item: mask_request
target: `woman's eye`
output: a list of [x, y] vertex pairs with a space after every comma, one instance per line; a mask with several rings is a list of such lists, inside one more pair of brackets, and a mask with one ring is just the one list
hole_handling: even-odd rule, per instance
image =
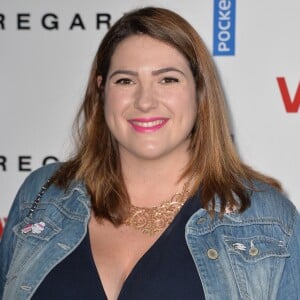
[[161, 82], [164, 83], [175, 83], [180, 81], [176, 78], [170, 77], [166, 77], [164, 78], [163, 78]]
[[118, 84], [125, 85], [133, 84], [133, 81], [131, 79], [127, 78], [121, 78], [115, 81], [117, 82], [114, 83]]

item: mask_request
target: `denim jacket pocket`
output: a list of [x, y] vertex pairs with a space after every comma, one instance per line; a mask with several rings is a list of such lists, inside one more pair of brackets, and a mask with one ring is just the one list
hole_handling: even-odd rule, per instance
[[7, 277], [8, 280], [14, 278], [18, 273], [18, 272], [24, 268], [25, 264], [29, 263], [39, 252], [41, 247], [59, 233], [62, 229], [55, 224], [48, 218], [44, 216], [42, 219], [36, 220], [38, 219], [33, 220], [27, 217], [20, 223], [14, 226], [13, 231], [16, 237], [16, 242], [13, 257], [12, 255], [11, 265]]
[[226, 236], [224, 238], [226, 249], [238, 287], [243, 298], [241, 299], [273, 299], [273, 298], [277, 286], [278, 289], [280, 277], [285, 263], [285, 258], [290, 256], [284, 241], [272, 237], [261, 235], [253, 236], [253, 237], [241, 238]]
[[25, 240], [34, 245], [39, 242], [45, 240], [43, 241], [48, 241], [54, 236], [61, 231], [61, 228], [57, 226], [54, 222], [45, 216], [44, 215], [41, 219], [37, 219], [33, 220], [27, 217], [20, 223], [16, 225], [13, 229], [14, 233], [22, 240]]
[[227, 250], [230, 256], [239, 256], [241, 260], [245, 262], [245, 263], [256, 262], [268, 257], [276, 256], [279, 257], [285, 257], [289, 256], [285, 242], [266, 236], [257, 236], [246, 238], [241, 238], [231, 237], [225, 236], [227, 237], [223, 237], [227, 247]]

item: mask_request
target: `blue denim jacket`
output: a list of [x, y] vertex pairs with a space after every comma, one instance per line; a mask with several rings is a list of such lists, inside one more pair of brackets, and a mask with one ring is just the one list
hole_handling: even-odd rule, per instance
[[[227, 213], [220, 219], [217, 206], [215, 218], [211, 219], [206, 210], [200, 209], [189, 220], [186, 226], [186, 240], [199, 274], [207, 300], [242, 299], [264, 300], [269, 299], [300, 299], [300, 240], [300, 219], [295, 207], [283, 195], [266, 185], [257, 184], [257, 188], [263, 191], [253, 192], [251, 207], [241, 214], [235, 213]], [[13, 300], [29, 299], [48, 273], [80, 244], [86, 233], [91, 211], [90, 200], [82, 183], [74, 182], [67, 191], [60, 189], [53, 185], [45, 193], [31, 218], [27, 217], [29, 210], [41, 187], [54, 172], [58, 165], [54, 164], [42, 168], [31, 174], [25, 181], [18, 193], [11, 209], [0, 246], [0, 298], [4, 300]], [[36, 233], [31, 232], [21, 233], [28, 224], [34, 224], [44, 222], [45, 226], [42, 230]]]

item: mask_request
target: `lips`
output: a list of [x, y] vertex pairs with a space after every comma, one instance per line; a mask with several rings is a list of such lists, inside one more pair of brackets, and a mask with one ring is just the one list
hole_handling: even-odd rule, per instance
[[132, 125], [133, 129], [139, 132], [153, 132], [158, 130], [164, 126], [168, 121], [170, 119], [166, 118], [154, 117], [156, 118], [137, 118], [128, 120], [128, 122]]

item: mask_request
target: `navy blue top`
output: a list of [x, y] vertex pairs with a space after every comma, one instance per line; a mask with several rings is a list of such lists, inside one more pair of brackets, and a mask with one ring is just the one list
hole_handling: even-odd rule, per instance
[[[160, 237], [142, 257], [137, 263], [125, 281], [119, 295], [118, 300], [158, 300], [162, 299], [183, 300], [203, 300], [205, 299], [200, 279], [185, 240], [185, 225], [192, 214], [200, 208], [199, 197], [191, 197], [184, 205], [173, 221], [163, 233]], [[107, 299], [92, 256], [90, 245], [89, 234], [87, 233], [81, 244], [67, 257], [48, 274], [37, 290], [32, 298], [34, 300], [58, 300], [62, 299], [83, 300], [102, 300]]]

